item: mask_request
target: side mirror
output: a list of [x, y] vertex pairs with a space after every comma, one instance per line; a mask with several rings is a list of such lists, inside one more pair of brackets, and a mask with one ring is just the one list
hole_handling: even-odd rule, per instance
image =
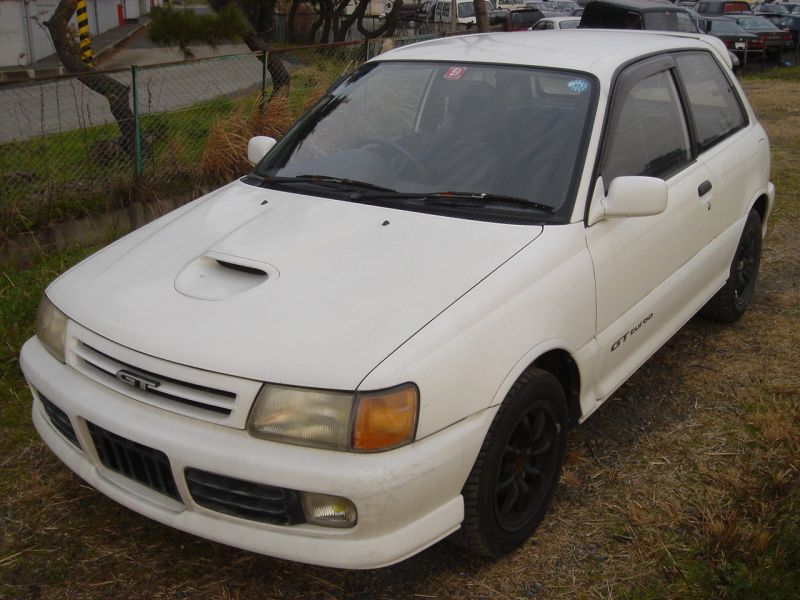
[[588, 224], [590, 225], [607, 218], [621, 218], [650, 216], [663, 213], [667, 206], [668, 194], [666, 182], [658, 178], [638, 176], [622, 176], [612, 180], [608, 193], [603, 197], [603, 182], [601, 178], [596, 182], [595, 192], [590, 211]]
[[248, 147], [247, 158], [250, 163], [255, 166], [272, 148], [276, 144], [276, 140], [274, 138], [265, 136], [257, 136], [250, 139], [248, 143]]

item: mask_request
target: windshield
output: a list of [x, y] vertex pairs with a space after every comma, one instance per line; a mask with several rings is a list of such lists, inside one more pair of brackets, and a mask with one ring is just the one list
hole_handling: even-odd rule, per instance
[[[459, 18], [465, 18], [475, 16], [474, 6], [473, 2], [459, 2], [457, 6]], [[489, 10], [487, 6], [487, 12]]]
[[789, 14], [790, 11], [784, 6], [779, 4], [771, 3], [768, 5], [757, 5], [755, 8], [756, 12], [766, 12], [776, 14]]
[[746, 30], [765, 31], [775, 31], [780, 30], [768, 20], [762, 17], [749, 17], [737, 20], [739, 25]]
[[[571, 202], [573, 178], [583, 155], [583, 142], [595, 93], [595, 82], [590, 76], [567, 72], [508, 66], [409, 62], [386, 62], [368, 65], [344, 82], [301, 119], [255, 169], [256, 174], [266, 178], [265, 185], [272, 179], [306, 178], [318, 176], [368, 184], [374, 197], [382, 194], [373, 188], [393, 192], [392, 202], [403, 203], [402, 195], [453, 192], [503, 196], [550, 209], [551, 213]], [[316, 188], [312, 193], [325, 195]]]
[[520, 10], [522, 11], [515, 11], [511, 12], [511, 26], [529, 26], [535, 24], [541, 17], [541, 13], [538, 11]]
[[726, 33], [739, 34], [745, 32], [737, 24], [731, 21], [721, 20], [712, 20], [711, 23], [711, 30], [716, 33]]

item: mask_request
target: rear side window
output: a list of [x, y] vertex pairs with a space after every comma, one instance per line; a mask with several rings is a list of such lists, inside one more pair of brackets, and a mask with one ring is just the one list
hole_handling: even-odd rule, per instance
[[750, 5], [746, 2], [726, 2], [724, 5], [723, 12], [727, 13], [734, 12], [751, 12]]
[[586, 7], [580, 23], [581, 28], [636, 29], [644, 29], [640, 15], [634, 12], [630, 12], [624, 9], [616, 7], [608, 6], [598, 3], [589, 3]]
[[605, 154], [602, 175], [607, 190], [613, 179], [619, 176], [648, 176], [666, 179], [679, 170], [690, 161], [690, 148], [688, 132], [674, 81], [669, 71], [662, 71], [644, 79], [631, 88], [615, 116]]
[[746, 125], [747, 120], [735, 90], [713, 57], [703, 52], [677, 54], [676, 62], [687, 93], [694, 119], [698, 145], [701, 150], [708, 148]]

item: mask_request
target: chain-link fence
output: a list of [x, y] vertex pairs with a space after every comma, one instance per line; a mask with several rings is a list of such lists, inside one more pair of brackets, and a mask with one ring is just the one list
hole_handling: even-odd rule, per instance
[[135, 67], [125, 71], [0, 85], [0, 205], [0, 236], [39, 229], [56, 220], [101, 212], [156, 197], [196, 197], [202, 188], [226, 182], [250, 170], [246, 158], [247, 140], [254, 135], [282, 136], [291, 123], [322, 95], [336, 78], [353, 70], [366, 59], [381, 52], [382, 41], [353, 42], [271, 51], [266, 57], [253, 53], [147, 67]]

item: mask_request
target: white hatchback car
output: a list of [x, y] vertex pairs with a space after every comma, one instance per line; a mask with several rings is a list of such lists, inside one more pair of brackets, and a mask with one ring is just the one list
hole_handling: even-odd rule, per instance
[[730, 322], [745, 312], [754, 292], [762, 239], [774, 198], [767, 138], [717, 45], [703, 36], [636, 32], [566, 31], [556, 36], [505, 33], [458, 37], [410, 45], [379, 56], [339, 83], [279, 141], [256, 137], [249, 146], [254, 172], [118, 240], [51, 283], [37, 315], [37, 334], [22, 348], [21, 364], [34, 395], [33, 420], [43, 440], [69, 467], [104, 494], [148, 517], [197, 535], [261, 553], [321, 565], [364, 569], [392, 564], [448, 536], [485, 555], [500, 555], [522, 545], [542, 519], [558, 481], [569, 427], [583, 421], [696, 312]]
[[528, 29], [531, 31], [550, 30], [560, 30], [577, 29], [580, 23], [580, 17], [566, 16], [560, 17], [549, 17], [541, 19]]

